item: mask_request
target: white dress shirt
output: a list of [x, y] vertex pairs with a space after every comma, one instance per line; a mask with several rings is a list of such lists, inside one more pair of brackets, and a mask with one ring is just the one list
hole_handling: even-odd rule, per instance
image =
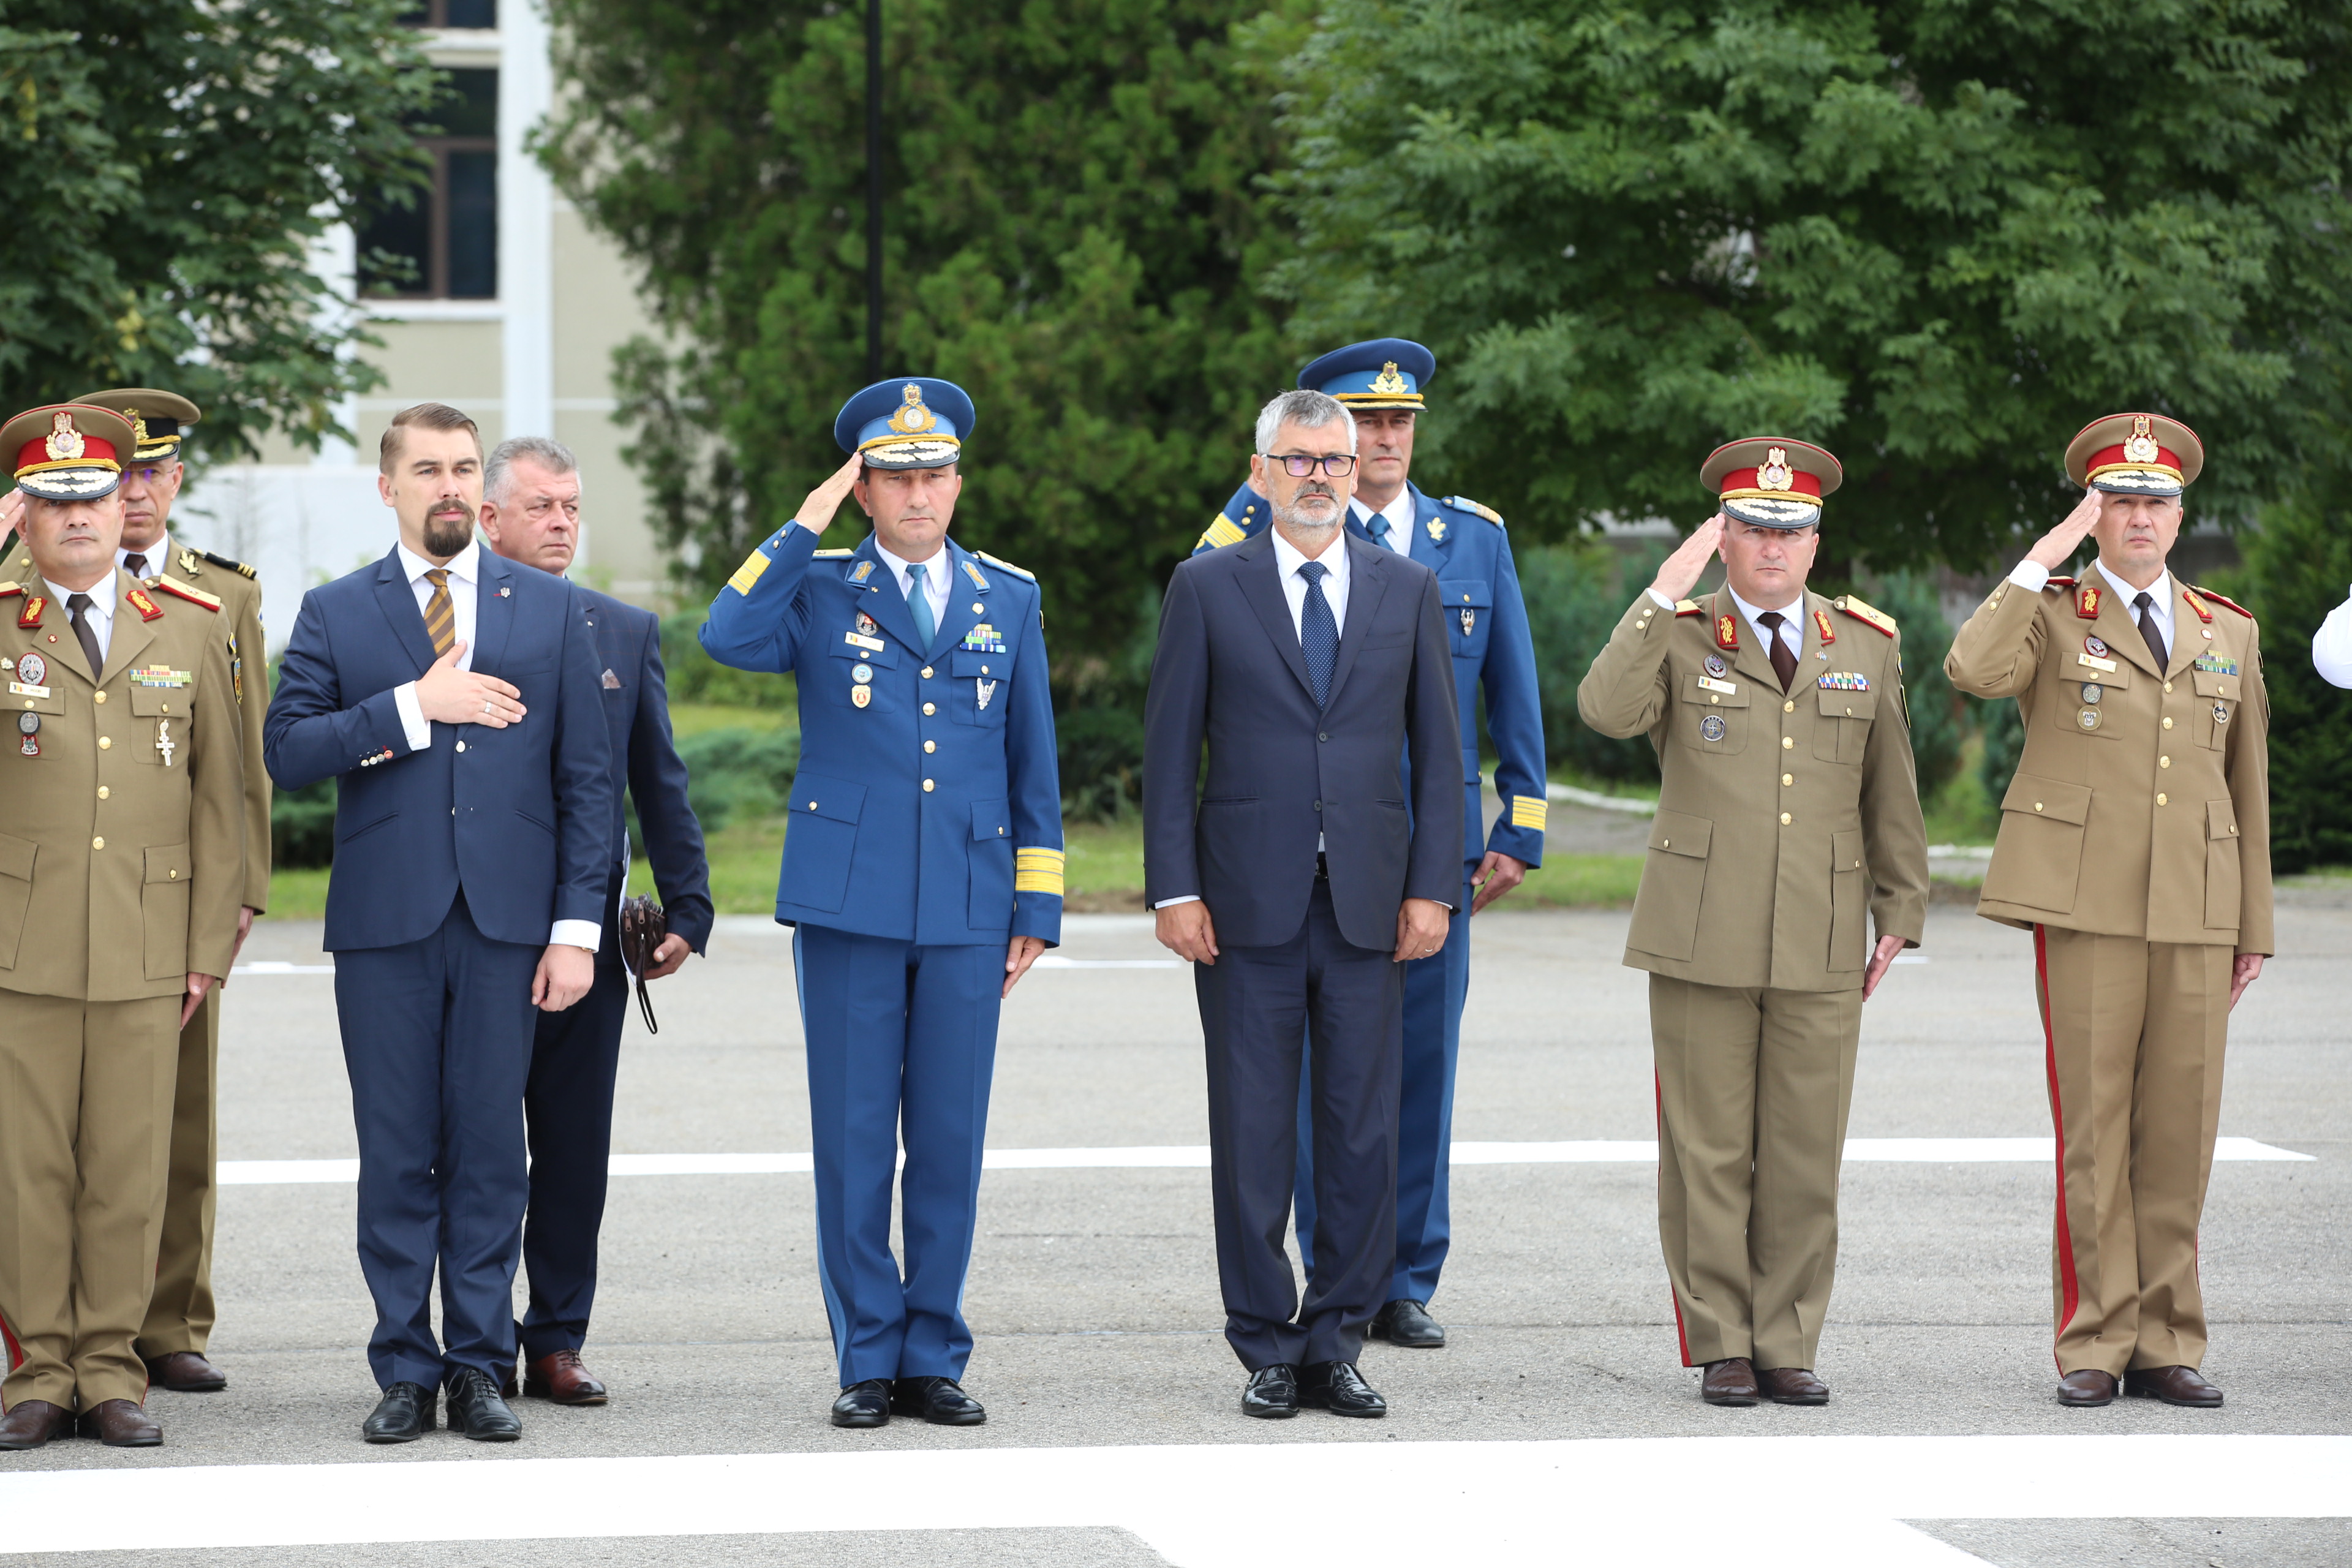
[[[2150, 612], [2168, 654], [2175, 650], [2174, 592], [2168, 572], [2162, 572], [2146, 591], [2151, 595]], [[2029, 593], [2038, 594], [2046, 586], [2052, 574], [2049, 569], [2029, 559], [2020, 563], [2007, 580]], [[2131, 588], [2095, 563], [2084, 572], [2098, 571], [2111, 593], [2119, 596], [2136, 626], [2143, 618], [2133, 603], [2141, 590]]]
[[918, 563], [906, 561], [881, 546], [877, 536], [875, 552], [894, 574], [902, 598], [909, 595], [911, 581], [908, 567], [919, 563], [924, 569], [924, 589], [935, 629], [944, 624], [951, 584], [950, 579], [953, 558], [944, 544], [929, 561]]
[[2315, 670], [2322, 679], [2337, 687], [2352, 689], [2352, 597], [2331, 612], [2315, 634], [2312, 645], [2312, 656]]
[[[87, 590], [67, 590], [52, 581], [43, 580], [56, 605], [64, 609], [72, 593], [87, 593], [91, 601], [85, 618], [95, 637], [102, 661], [110, 648], [111, 627], [117, 606], [116, 586], [114, 575], [110, 574]], [[102, 669], [92, 673], [94, 679], [103, 675]]]
[[[1801, 591], [1797, 599], [1777, 612], [1783, 617], [1776, 633], [1789, 647], [1793, 656], [1802, 658], [1803, 606]], [[1760, 617], [1767, 611], [1748, 602], [1727, 584], [1726, 591], [1754, 632], [1769, 660], [1771, 637], [1760, 622]]]
[[[147, 548], [134, 552], [143, 555], [146, 568], [145, 576], [161, 575], [171, 557], [171, 543], [167, 531]], [[126, 563], [128, 556], [135, 552], [128, 548], [118, 548], [116, 553], [118, 564], [129, 570]]]
[[1411, 489], [1402, 489], [1384, 508], [1370, 509], [1359, 498], [1351, 498], [1349, 504], [1351, 515], [1369, 531], [1371, 518], [1376, 515], [1386, 517], [1391, 524], [1388, 532], [1374, 541], [1401, 554], [1410, 555], [1415, 509]]
[[[481, 546], [475, 539], [446, 564], [446, 584], [452, 603], [455, 640], [465, 645], [455, 664], [457, 668], [470, 670], [474, 653]], [[434, 743], [430, 723], [424, 718], [414, 681], [394, 688], [395, 705], [412, 751], [426, 750]], [[577, 946], [594, 953], [601, 946], [601, 922], [578, 920], [558, 920], [552, 922], [549, 944]], [[403, 543], [396, 547], [400, 563], [406, 574], [421, 616], [430, 602], [435, 586], [424, 577], [436, 563], [412, 552]]]

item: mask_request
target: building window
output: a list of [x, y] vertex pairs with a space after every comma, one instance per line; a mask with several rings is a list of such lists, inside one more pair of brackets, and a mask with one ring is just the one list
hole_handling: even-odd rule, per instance
[[[414, 299], [488, 300], [497, 296], [497, 137], [499, 72], [491, 68], [463, 68], [448, 71], [449, 84], [436, 106], [419, 116], [419, 143], [433, 160], [431, 186], [408, 207], [386, 206], [362, 226], [358, 238], [360, 281], [363, 294]], [[472, 0], [436, 0], [436, 7], [457, 15], [490, 10]]]
[[496, 0], [427, 0], [409, 6], [399, 18], [406, 26], [435, 28], [495, 29], [498, 24]]

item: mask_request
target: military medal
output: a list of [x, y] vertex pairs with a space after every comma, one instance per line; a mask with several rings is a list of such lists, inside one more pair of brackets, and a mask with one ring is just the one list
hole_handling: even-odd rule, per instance
[[856, 630], [862, 635], [870, 637], [877, 631], [877, 625], [872, 616], [860, 610], [856, 616]]
[[975, 689], [978, 710], [984, 710], [989, 704], [997, 687], [996, 680], [975, 680]]
[[169, 729], [171, 721], [167, 718], [159, 720], [159, 726], [155, 747], [165, 768], [171, 766], [177, 745], [171, 738]]
[[18, 722], [21, 737], [20, 750], [22, 756], [37, 757], [41, 754], [37, 735], [41, 721], [40, 714], [29, 711], [19, 714]]
[[2085, 652], [2097, 656], [2105, 656], [2109, 651], [2108, 646], [2097, 636], [2087, 636], [2084, 640]]
[[2104, 700], [2104, 687], [2095, 681], [2084, 683], [2081, 694], [2084, 704], [2096, 705]]
[[869, 686], [863, 684], [856, 684], [852, 687], [851, 700], [856, 708], [863, 710], [870, 704], [872, 698], [872, 691]]
[[2078, 712], [2078, 723], [2084, 731], [2095, 731], [2099, 727], [2101, 721], [2101, 710], [2094, 707], [2085, 707]]
[[2213, 710], [2213, 719], [2217, 726], [2224, 725], [2229, 721], [2230, 714], [2227, 703], [2216, 701]]
[[25, 684], [37, 687], [45, 684], [47, 673], [46, 660], [37, 652], [25, 654], [17, 662], [17, 673], [20, 679]]
[[1705, 668], [1708, 675], [1720, 679], [1727, 673], [1727, 664], [1718, 656], [1710, 653], [1704, 660]]
[[1820, 689], [1851, 691], [1866, 691], [1871, 689], [1866, 677], [1857, 672], [1825, 672], [1819, 679], [1818, 685]]
[[1459, 619], [1462, 629], [1465, 637], [1470, 636], [1474, 632], [1476, 617], [1475, 609], [1465, 607], [1459, 613]]
[[1726, 722], [1720, 715], [1709, 714], [1702, 719], [1699, 728], [1703, 739], [1710, 742], [1722, 741], [1727, 733]]

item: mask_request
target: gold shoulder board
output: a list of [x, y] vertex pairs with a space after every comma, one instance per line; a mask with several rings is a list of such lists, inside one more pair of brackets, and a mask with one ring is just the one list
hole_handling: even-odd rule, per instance
[[2225, 596], [2206, 588], [2191, 585], [2192, 591], [2204, 599], [2225, 607], [2251, 620], [2255, 618], [2253, 612]]
[[1703, 616], [1706, 613], [1703, 606], [1686, 598], [1675, 602], [1675, 614], [1678, 617]]
[[1890, 638], [1896, 637], [1898, 632], [1897, 624], [1893, 618], [1850, 594], [1832, 601], [1834, 607], [1873, 627]]
[[982, 551], [973, 551], [973, 554], [979, 559], [1000, 570], [1006, 572], [1024, 580], [1034, 583], [1036, 579], [1034, 574], [1023, 568]]
[[203, 590], [166, 576], [154, 579], [153, 587], [217, 613], [222, 607], [222, 600]]
[[1442, 499], [1441, 504], [1461, 510], [1474, 513], [1499, 526], [1504, 526], [1504, 520], [1497, 512], [1479, 502], [1465, 497], [1449, 496]]
[[812, 559], [841, 559], [852, 556], [855, 552], [854, 548], [842, 548], [838, 549], [822, 549], [813, 552]]

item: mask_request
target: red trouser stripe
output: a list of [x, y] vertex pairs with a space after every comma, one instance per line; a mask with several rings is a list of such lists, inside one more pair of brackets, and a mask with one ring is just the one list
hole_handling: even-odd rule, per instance
[[2066, 1192], [2066, 1152], [2063, 1119], [2050, 1003], [2045, 928], [2038, 923], [2034, 928], [2037, 997], [2044, 1030], [2048, 1088], [2055, 1137], [2057, 1192], [2055, 1234], [2062, 1284], [2062, 1316], [2058, 1332], [2061, 1337], [2079, 1308], [2079, 1284], [2072, 1249]]
[[[26, 1358], [21, 1346], [9, 1326], [4, 1313], [0, 1313], [0, 1349], [5, 1349], [7, 1373], [12, 1373], [23, 1364]], [[6, 1407], [5, 1397], [0, 1397], [0, 1414], [5, 1414]]]
[[[1692, 1361], [1677, 1294], [1674, 1290], [1670, 1280], [1670, 1302], [1674, 1311], [1681, 1363], [1687, 1368], [1698, 1364]], [[1666, 1144], [1664, 1133], [1662, 1082], [1654, 1069], [1654, 1096], [1655, 1103], [1656, 1127], [1660, 1152], [1659, 1182], [1663, 1186], [1663, 1162]]]

